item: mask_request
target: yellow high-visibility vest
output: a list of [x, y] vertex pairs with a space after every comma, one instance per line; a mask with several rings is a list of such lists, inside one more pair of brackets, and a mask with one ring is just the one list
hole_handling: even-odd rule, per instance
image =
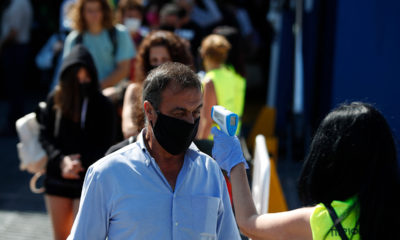
[[[241, 124], [241, 118], [243, 114], [245, 99], [246, 84], [246, 80], [241, 76], [231, 67], [224, 65], [217, 69], [214, 69], [206, 73], [205, 79], [211, 79], [213, 83], [216, 92], [217, 104], [222, 106], [231, 111], [238, 114], [239, 118], [238, 129], [237, 127], [236, 135], [240, 134]], [[213, 140], [212, 134], [210, 134], [209, 139]], [[213, 126], [217, 126], [214, 122]]]
[[[343, 202], [341, 201], [333, 201], [331, 204], [339, 218], [344, 218], [341, 220], [341, 224], [348, 238], [354, 240], [360, 240], [359, 227], [357, 224], [359, 216], [359, 206], [357, 202], [357, 197], [352, 197]], [[310, 223], [313, 237], [314, 240], [340, 240], [341, 238], [338, 232], [335, 228], [332, 228], [333, 222], [326, 207], [322, 204], [318, 204], [316, 208], [312, 214], [310, 219]]]

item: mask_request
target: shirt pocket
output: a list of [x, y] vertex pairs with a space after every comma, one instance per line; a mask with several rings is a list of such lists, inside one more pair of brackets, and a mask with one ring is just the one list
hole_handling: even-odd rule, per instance
[[200, 237], [199, 239], [216, 239], [217, 228], [218, 220], [218, 216], [220, 204], [220, 199], [215, 197], [203, 196], [192, 197], [191, 206], [192, 204], [193, 213], [192, 224], [194, 231], [198, 233]]

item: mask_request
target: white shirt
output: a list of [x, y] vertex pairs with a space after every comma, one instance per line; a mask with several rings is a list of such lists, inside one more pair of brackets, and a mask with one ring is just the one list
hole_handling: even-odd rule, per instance
[[171, 187], [158, 166], [147, 150], [143, 141], [143, 131], [139, 134], [137, 142], [129, 145], [109, 155], [98, 161], [90, 167], [86, 175], [82, 193], [79, 211], [68, 239], [105, 239], [108, 235], [108, 239], [183, 239], [227, 239], [231, 240], [240, 239], [239, 233], [233, 214], [225, 181], [220, 169], [215, 161], [199, 151], [193, 143], [185, 154], [184, 163], [176, 181], [175, 192]]

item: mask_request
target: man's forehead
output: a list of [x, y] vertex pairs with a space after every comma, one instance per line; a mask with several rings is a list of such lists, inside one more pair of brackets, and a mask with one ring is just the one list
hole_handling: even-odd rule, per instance
[[194, 92], [199, 91], [201, 92], [201, 88], [197, 88], [193, 86], [183, 86], [178, 83], [174, 81], [170, 81], [162, 92], [162, 94], [180, 94], [183, 92], [190, 91]]
[[175, 92], [179, 92], [187, 88], [190, 88], [188, 87], [184, 87], [180, 84], [179, 84], [174, 80], [170, 80], [167, 84], [163, 92], [167, 90], [170, 91]]
[[168, 107], [168, 109], [172, 109], [179, 108], [188, 110], [199, 107], [202, 103], [202, 94], [201, 90], [193, 87], [188, 88], [184, 88], [180, 87], [181, 88], [173, 87], [168, 87], [162, 92], [161, 96], [161, 100], [160, 107]]

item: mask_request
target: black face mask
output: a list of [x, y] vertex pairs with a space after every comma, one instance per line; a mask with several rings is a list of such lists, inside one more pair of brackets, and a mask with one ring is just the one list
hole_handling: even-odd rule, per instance
[[160, 65], [150, 65], [149, 70], [150, 71], [158, 67]]
[[177, 155], [182, 153], [187, 150], [197, 133], [200, 118], [197, 118], [193, 124], [187, 122], [179, 119], [167, 116], [159, 112], [157, 112], [158, 119], [154, 127], [152, 121], [151, 124], [155, 137], [160, 145], [169, 153], [173, 155]]
[[89, 83], [82, 83], [80, 84], [79, 85], [80, 91], [82, 98], [87, 97], [90, 95], [91, 91], [91, 84]]

